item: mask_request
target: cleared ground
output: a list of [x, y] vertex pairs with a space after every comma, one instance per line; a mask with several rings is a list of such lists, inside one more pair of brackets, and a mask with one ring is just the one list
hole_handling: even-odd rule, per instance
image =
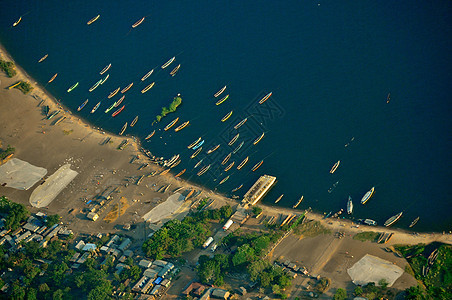
[[144, 220], [151, 223], [157, 223], [166, 218], [170, 216], [174, 213], [181, 207], [186, 197], [179, 193], [175, 193], [167, 198], [167, 200], [157, 206], [143, 216]]

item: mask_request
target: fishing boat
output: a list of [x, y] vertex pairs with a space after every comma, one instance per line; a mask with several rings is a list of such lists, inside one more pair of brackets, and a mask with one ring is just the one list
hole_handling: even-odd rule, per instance
[[347, 212], [348, 214], [352, 214], [353, 210], [353, 204], [351, 196], [348, 197], [347, 206]]
[[38, 63], [40, 63], [45, 60], [48, 56], [48, 54], [46, 54], [40, 59], [39, 59]]
[[416, 225], [420, 218], [419, 216], [417, 217], [413, 220], [409, 226], [409, 228], [411, 228]]
[[227, 162], [231, 157], [232, 153], [229, 153], [223, 160], [221, 164], [221, 165], [225, 165]]
[[202, 147], [198, 148], [190, 157], [192, 159], [196, 157], [202, 150]]
[[125, 105], [122, 106], [122, 107], [115, 111], [112, 115], [112, 117], [114, 117], [118, 115], [125, 107]]
[[160, 67], [163, 69], [164, 69], [170, 65], [175, 59], [175, 57], [173, 57], [167, 61], [167, 62]]
[[12, 26], [15, 27], [16, 26], [21, 22], [22, 18], [21, 15], [18, 20], [15, 22], [14, 22]]
[[374, 192], [375, 188], [373, 187], [372, 186], [371, 190], [370, 190], [365, 194], [361, 200], [361, 204], [365, 204], [372, 196]]
[[116, 103], [114, 107], [117, 107], [121, 104], [125, 97], [125, 95], [124, 95], [121, 97], [120, 98]]
[[201, 141], [201, 137], [199, 137], [199, 138], [189, 145], [187, 148], [191, 149], [192, 148], [196, 145]]
[[265, 133], [264, 131], [261, 135], [254, 140], [253, 145], [255, 145], [260, 142], [263, 137], [264, 137]]
[[225, 122], [228, 118], [229, 119], [233, 112], [232, 109], [229, 113], [224, 116], [221, 120], [221, 122]]
[[225, 96], [216, 102], [216, 104], [217, 106], [221, 104], [229, 98], [229, 94]]
[[174, 155], [169, 161], [165, 162], [163, 166], [170, 166], [179, 159], [180, 155], [178, 154], [176, 155]]
[[76, 83], [70, 87], [67, 91], [68, 93], [75, 89], [79, 84], [79, 82]]
[[120, 88], [119, 86], [118, 88], [111, 92], [108, 97], [109, 99], [113, 97], [119, 92]]
[[230, 175], [227, 176], [220, 181], [219, 185], [223, 184], [225, 182], [229, 179]]
[[145, 140], [149, 140], [155, 133], [155, 129], [154, 131], [152, 131], [149, 135], [145, 137]]
[[[390, 101], [390, 93], [388, 93], [387, 98], [387, 103], [391, 102]], [[413, 224], [413, 226], [414, 226], [414, 225]]]
[[109, 75], [108, 73], [104, 79], [103, 78], [100, 84], [102, 85], [102, 84], [106, 82], [106, 81], [109, 77]]
[[191, 149], [195, 150], [198, 149], [200, 147], [204, 144], [205, 141], [203, 140], [200, 142]]
[[100, 75], [102, 75], [107, 71], [110, 69], [111, 65], [111, 63], [109, 64], [100, 71]]
[[102, 83], [102, 79], [101, 79], [95, 83], [89, 90], [89, 92], [92, 92], [94, 90]]
[[302, 201], [304, 197], [305, 196], [301, 196], [301, 198], [293, 205], [293, 209], [297, 208], [298, 206]]
[[58, 73], [54, 74], [48, 82], [49, 83], [51, 83], [53, 81], [55, 81], [53, 80], [57, 77]]
[[162, 193], [168, 192], [167, 191], [171, 185], [172, 184], [168, 184], [163, 190]]
[[123, 135], [123, 134], [125, 131], [128, 125], [128, 124], [126, 121], [122, 128], [120, 132], [119, 131], [119, 135]]
[[198, 176], [201, 176], [202, 175], [209, 170], [209, 169], [211, 165], [210, 164], [206, 166], [197, 173]]
[[154, 70], [153, 68], [151, 71], [150, 71], [141, 78], [141, 81], [143, 81], [147, 79], [151, 74], [152, 76], [152, 74]]
[[247, 120], [247, 118], [244, 119], [234, 126], [234, 129], [237, 129], [241, 127]]
[[233, 193], [239, 190], [243, 187], [243, 184], [242, 184], [236, 188], [234, 188], [231, 192]]
[[277, 203], [281, 200], [284, 195], [285, 194], [281, 194], [275, 201], [274, 203], [276, 204]]
[[99, 15], [96, 16], [88, 21], [87, 24], [88, 25], [89, 25], [96, 21], [101, 16]]
[[259, 104], [262, 104], [266, 101], [272, 96], [272, 92], [269, 93], [262, 98], [259, 102]]
[[207, 154], [210, 154], [215, 151], [220, 147], [220, 144], [217, 145], [207, 151]]
[[90, 113], [92, 114], [93, 113], [98, 109], [101, 103], [101, 101], [99, 101], [93, 108]]
[[364, 222], [363, 223], [367, 225], [374, 226], [378, 225], [377, 224], [377, 222], [371, 219], [366, 219], [362, 221]]
[[181, 65], [182, 64], [180, 64], [176, 66], [170, 73], [171, 76], [175, 76], [179, 69]]
[[234, 161], [232, 162], [226, 167], [224, 171], [226, 172], [230, 170], [233, 166], [235, 163]]
[[185, 200], [186, 200], [192, 196], [194, 194], [195, 190], [194, 189], [190, 189], [190, 192], [185, 196]]
[[225, 86], [222, 88], [216, 93], [214, 95], [215, 98], [222, 94], [225, 90], [226, 90], [227, 86]]
[[158, 175], [164, 175], [168, 173], [171, 169], [169, 168], [164, 170]]
[[248, 156], [238, 165], [237, 170], [239, 170], [248, 162], [249, 158]]
[[252, 169], [253, 173], [254, 172], [263, 164], [263, 160], [262, 160], [256, 164]]
[[143, 92], [143, 94], [149, 90], [154, 86], [155, 82], [152, 82], [152, 83], [145, 87], [141, 92], [142, 94]]
[[175, 177], [179, 177], [183, 174], [185, 173], [186, 169], [183, 169], [183, 170], [179, 172], [179, 173], [175, 175]]
[[330, 170], [330, 173], [333, 174], [336, 170], [338, 167], [340, 163], [340, 160], [336, 162]]
[[112, 110], [115, 106], [117, 102], [114, 102], [112, 105], [105, 110], [105, 113], [107, 113]]
[[54, 126], [55, 125], [56, 125], [60, 123], [61, 122], [67, 118], [64, 116], [60, 118], [55, 122]]
[[47, 117], [48, 120], [52, 119], [54, 117], [59, 113], [60, 113], [60, 110], [58, 110], [54, 112]]
[[404, 212], [401, 212], [389, 218], [384, 224], [384, 226], [388, 227], [392, 225], [400, 219], [403, 213]]
[[164, 131], [167, 131], [168, 130], [178, 122], [179, 118], [178, 116], [177, 118], [176, 118], [172, 121], [166, 126], [164, 127]]
[[233, 154], [235, 154], [241, 149], [244, 144], [244, 142], [243, 140], [235, 150], [234, 148]]
[[132, 127], [137, 123], [139, 116], [137, 115], [133, 120], [130, 125]]
[[77, 109], [77, 111], [81, 111], [85, 106], [88, 102], [89, 100], [88, 99], [84, 101]]
[[122, 95], [123, 94], [129, 90], [133, 85], [133, 82], [131, 83], [122, 90], [121, 91]]
[[187, 121], [181, 124], [181, 125], [176, 128], [175, 127], [175, 132], [177, 132], [181, 130], [187, 126], [189, 125], [189, 121]]
[[141, 24], [145, 19], [145, 17], [142, 18], [136, 22], [132, 25], [132, 28], [135, 28]]
[[229, 141], [228, 145], [231, 146], [236, 142], [239, 136], [239, 133], [237, 134]]
[[195, 164], [194, 169], [195, 169], [201, 164], [204, 159], [205, 158], [202, 159]]

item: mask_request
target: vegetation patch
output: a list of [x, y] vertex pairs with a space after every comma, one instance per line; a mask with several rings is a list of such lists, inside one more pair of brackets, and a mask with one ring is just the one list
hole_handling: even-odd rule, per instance
[[321, 277], [315, 286], [315, 290], [319, 293], [323, 293], [327, 291], [331, 284], [331, 280], [329, 278], [325, 277]]
[[63, 134], [65, 135], [69, 135], [69, 134], [73, 133], [73, 130], [71, 129], [69, 130], [63, 130]]
[[319, 221], [309, 220], [311, 221], [303, 222], [305, 223], [301, 222], [294, 228], [294, 233], [298, 235], [301, 235], [307, 237], [313, 237], [322, 234], [330, 234], [331, 232], [330, 230], [326, 228]]
[[24, 205], [10, 201], [7, 197], [1, 195], [0, 200], [0, 213], [3, 213], [7, 215], [5, 218], [5, 228], [13, 231], [17, 229], [23, 221], [27, 219], [29, 215], [29, 213]]
[[9, 144], [5, 150], [1, 149], [0, 150], [0, 160], [2, 160], [6, 158], [12, 154], [14, 154], [15, 150], [15, 148], [10, 146]]
[[374, 232], [368, 231], [370, 232], [360, 232], [353, 236], [353, 239], [358, 240], [363, 242], [367, 241], [376, 242], [378, 238], [379, 234], [378, 232]]
[[14, 63], [9, 61], [5, 61], [0, 59], [0, 69], [4, 71], [9, 78], [10, 76], [10, 78], [16, 75], [15, 65]]
[[18, 85], [14, 87], [14, 88], [18, 89], [24, 93], [25, 94], [27, 94], [33, 90], [33, 86], [28, 82], [24, 81], [21, 81]]
[[174, 97], [173, 101], [170, 104], [168, 108], [166, 107], [162, 107], [162, 110], [160, 114], [156, 116], [156, 121], [159, 122], [160, 122], [160, 120], [168, 114], [176, 111], [177, 107], [182, 103], [182, 99], [179, 95], [175, 97]]

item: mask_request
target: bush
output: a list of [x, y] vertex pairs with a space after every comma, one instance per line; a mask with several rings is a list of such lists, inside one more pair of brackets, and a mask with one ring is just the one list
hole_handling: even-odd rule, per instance
[[336, 300], [345, 300], [347, 297], [347, 293], [344, 289], [340, 288], [338, 288], [335, 293], [333, 299]]
[[25, 94], [27, 94], [33, 90], [33, 86], [29, 83], [24, 81], [21, 81], [20, 84], [15, 87], [16, 88], [23, 92]]
[[160, 120], [168, 114], [172, 112], [175, 112], [177, 108], [182, 102], [182, 98], [178, 95], [179, 96], [174, 97], [173, 101], [170, 103], [169, 108], [163, 107], [162, 106], [162, 110], [160, 114], [156, 116], [156, 121], [159, 122], [160, 122]]
[[7, 75], [7, 76], [11, 78], [12, 77], [16, 75], [16, 72], [14, 63], [12, 62], [0, 60], [0, 69], [2, 69]]

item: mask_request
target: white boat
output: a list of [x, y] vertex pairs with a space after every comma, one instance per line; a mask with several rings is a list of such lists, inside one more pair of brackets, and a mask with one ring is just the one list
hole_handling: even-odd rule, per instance
[[352, 214], [353, 210], [353, 204], [352, 199], [349, 195], [347, 203], [347, 212], [348, 214]]
[[170, 65], [175, 59], [175, 57], [172, 57], [171, 59], [166, 62], [166, 63], [161, 66], [162, 69], [164, 69]]

